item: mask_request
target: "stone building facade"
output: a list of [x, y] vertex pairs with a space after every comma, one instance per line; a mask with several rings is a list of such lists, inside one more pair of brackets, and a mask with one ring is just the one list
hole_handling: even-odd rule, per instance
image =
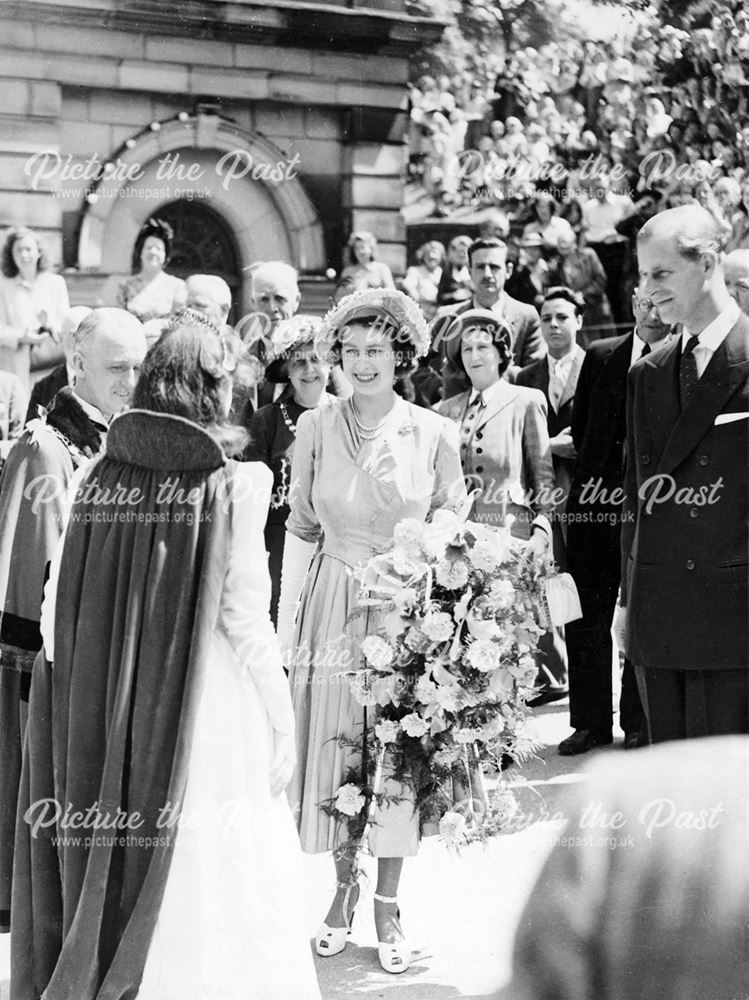
[[144, 221], [155, 214], [172, 222], [177, 234], [172, 272], [206, 271], [223, 274], [235, 290], [238, 311], [248, 306], [248, 265], [257, 260], [280, 258], [295, 264], [306, 278], [306, 309], [321, 304], [319, 282], [329, 267], [340, 269], [345, 238], [352, 229], [371, 229], [380, 240], [380, 255], [397, 274], [405, 269], [405, 229], [401, 211], [405, 178], [408, 58], [417, 47], [438, 38], [442, 25], [406, 14], [405, 0], [340, 0], [336, 2], [261, 0], [9, 0], [0, 8], [0, 227], [25, 224], [42, 234], [54, 265], [64, 268], [72, 302], [113, 304], [118, 282], [132, 271], [132, 247]]

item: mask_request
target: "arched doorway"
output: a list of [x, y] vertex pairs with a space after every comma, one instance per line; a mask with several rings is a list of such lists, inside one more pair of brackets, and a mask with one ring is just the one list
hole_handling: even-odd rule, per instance
[[[258, 168], [285, 162], [284, 152], [262, 136], [245, 132], [234, 123], [214, 115], [201, 114], [160, 123], [160, 127], [143, 133], [112, 154], [114, 160], [135, 172], [136, 180], [125, 180], [117, 171], [101, 181], [85, 206], [79, 237], [78, 264], [82, 271], [106, 273], [112, 288], [131, 272], [131, 253], [139, 231], [149, 215], [160, 215], [162, 207], [185, 199], [190, 214], [198, 215], [201, 208], [214, 212], [230, 232], [240, 277], [237, 298], [247, 307], [251, 290], [249, 265], [258, 260], [276, 259], [289, 261], [303, 273], [323, 273], [326, 263], [322, 225], [299, 177], [292, 176], [280, 183], [254, 179], [247, 173], [230, 178], [220, 167], [223, 157], [241, 154]], [[185, 198], [186, 188], [177, 189], [161, 177], [159, 167], [166, 153], [179, 154], [181, 164], [189, 164], [199, 179], [191, 188], [189, 197]]]
[[[233, 305], [228, 321], [233, 325], [242, 314], [245, 305], [242, 301], [242, 286], [238, 252], [231, 228], [220, 214], [205, 204], [187, 199], [180, 199], [159, 207], [153, 216], [171, 225], [174, 235], [168, 267], [168, 272], [184, 279], [196, 273], [218, 275], [228, 283], [231, 289]], [[132, 270], [137, 271], [140, 265], [133, 251]]]

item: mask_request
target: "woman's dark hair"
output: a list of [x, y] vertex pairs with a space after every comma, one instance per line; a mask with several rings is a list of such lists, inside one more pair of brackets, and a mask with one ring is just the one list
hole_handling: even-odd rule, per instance
[[227, 395], [231, 395], [234, 357], [219, 333], [207, 326], [189, 325], [185, 324], [165, 332], [146, 355], [133, 396], [133, 407], [183, 417], [212, 432], [229, 456], [237, 454], [247, 445], [248, 437], [243, 428], [227, 426]]
[[13, 249], [16, 242], [28, 236], [34, 239], [39, 250], [39, 257], [37, 263], [37, 273], [49, 269], [49, 264], [43, 247], [34, 231], [25, 227], [14, 227], [8, 234], [2, 252], [2, 258], [1, 267], [3, 275], [8, 278], [13, 278], [20, 272], [13, 259]]
[[417, 360], [416, 353], [416, 346], [412, 341], [406, 328], [398, 326], [391, 317], [376, 312], [371, 314], [356, 316], [341, 326], [336, 332], [335, 341], [330, 350], [330, 356], [333, 364], [341, 364], [341, 331], [352, 325], [368, 326], [376, 334], [385, 333], [394, 348], [396, 357], [395, 376], [400, 378], [410, 373], [415, 368]]
[[140, 270], [141, 264], [140, 258], [145, 241], [150, 237], [154, 237], [160, 240], [164, 244], [166, 261], [170, 257], [174, 234], [172, 227], [168, 222], [152, 217], [147, 220], [136, 239], [133, 256], [136, 270]]
[[497, 322], [478, 325], [474, 327], [468, 326], [459, 333], [458, 346], [455, 359], [458, 368], [468, 377], [462, 358], [462, 341], [463, 335], [473, 329], [480, 329], [490, 334], [493, 343], [499, 354], [499, 375], [502, 376], [509, 366], [512, 360], [512, 332], [502, 319], [498, 317]]

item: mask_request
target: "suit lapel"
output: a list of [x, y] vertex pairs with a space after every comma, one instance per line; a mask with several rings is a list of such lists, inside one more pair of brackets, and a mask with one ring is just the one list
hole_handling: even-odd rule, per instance
[[661, 352], [649, 356], [642, 362], [645, 366], [644, 376], [646, 391], [644, 403], [648, 426], [652, 437], [654, 453], [664, 455], [669, 436], [679, 421], [680, 413], [678, 386], [679, 342], [678, 338]]
[[[749, 373], [749, 363], [746, 352], [744, 321], [740, 319], [714, 353], [705, 371], [694, 388], [689, 403], [679, 415], [674, 424], [665, 424], [674, 427], [661, 456], [658, 473], [669, 473], [678, 466], [710, 428], [725, 402], [736, 390]], [[676, 389], [676, 366], [681, 350], [681, 338], [677, 338], [674, 344], [673, 356], [669, 365], [671, 380], [671, 396], [675, 398], [678, 412], [678, 395]]]
[[544, 358], [539, 361], [535, 362], [523, 371], [531, 388], [535, 388], [543, 392], [548, 398], [549, 378], [549, 371], [547, 358]]

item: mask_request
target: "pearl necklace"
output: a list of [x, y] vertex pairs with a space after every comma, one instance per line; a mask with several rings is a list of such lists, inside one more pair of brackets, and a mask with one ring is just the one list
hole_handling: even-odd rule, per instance
[[364, 425], [360, 420], [357, 414], [356, 407], [352, 399], [351, 404], [351, 409], [354, 420], [360, 435], [365, 440], [372, 440], [377, 437], [392, 411], [394, 404], [377, 424], [373, 426]]

